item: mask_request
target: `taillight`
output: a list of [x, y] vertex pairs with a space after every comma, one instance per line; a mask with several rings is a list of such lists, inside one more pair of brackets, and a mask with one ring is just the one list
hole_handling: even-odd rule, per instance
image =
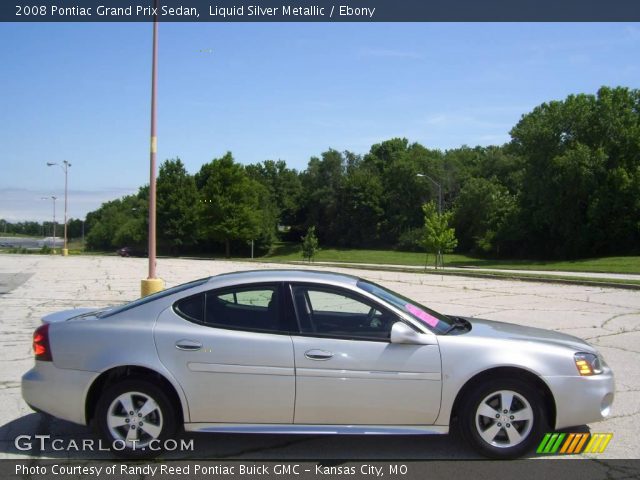
[[33, 337], [33, 348], [36, 360], [45, 361], [52, 361], [52, 355], [49, 340], [49, 324], [44, 324], [35, 330]]

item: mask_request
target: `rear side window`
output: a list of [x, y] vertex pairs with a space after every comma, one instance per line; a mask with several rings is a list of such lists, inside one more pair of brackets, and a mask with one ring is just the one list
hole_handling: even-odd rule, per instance
[[204, 323], [205, 321], [204, 309], [205, 305], [205, 294], [201, 293], [176, 302], [175, 307], [176, 312], [178, 313], [186, 319], [200, 323]]
[[187, 320], [213, 327], [238, 330], [273, 332], [283, 332], [289, 330], [281, 325], [279, 301], [279, 288], [275, 285], [262, 285], [254, 287], [239, 287], [206, 292], [180, 300], [173, 306], [176, 312]]
[[199, 286], [207, 282], [210, 278], [204, 278], [198, 280], [176, 286], [139, 299], [112, 309], [102, 312], [97, 315], [98, 318], [106, 318], [128, 310], [154, 301], [180, 292], [191, 288]]

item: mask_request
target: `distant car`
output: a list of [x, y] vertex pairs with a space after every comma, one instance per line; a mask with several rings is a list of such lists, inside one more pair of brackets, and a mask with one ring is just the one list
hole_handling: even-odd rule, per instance
[[117, 254], [123, 257], [146, 257], [147, 253], [143, 249], [132, 247], [126, 246], [117, 250]]
[[184, 284], [115, 308], [69, 310], [46, 316], [34, 335], [35, 367], [22, 377], [22, 396], [32, 408], [78, 424], [93, 424], [105, 440], [122, 445], [127, 456], [146, 456], [183, 426], [186, 431], [205, 432], [337, 434], [446, 434], [456, 424], [466, 441], [486, 457], [509, 458], [524, 454], [540, 441], [544, 431], [600, 421], [609, 415], [614, 395], [614, 376], [596, 349], [580, 339], [562, 333], [492, 321], [444, 315], [367, 280], [341, 274], [288, 270], [264, 270], [221, 275]]

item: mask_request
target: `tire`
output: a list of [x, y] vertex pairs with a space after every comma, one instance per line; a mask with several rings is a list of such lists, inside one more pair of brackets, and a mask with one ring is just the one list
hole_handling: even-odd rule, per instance
[[462, 402], [459, 416], [460, 424], [460, 432], [469, 445], [485, 457], [500, 459], [507, 459], [519, 457], [531, 450], [539, 441], [547, 422], [544, 408], [543, 398], [537, 389], [518, 379], [495, 379], [479, 385], [466, 395]]
[[156, 456], [162, 452], [162, 446], [165, 440], [172, 437], [177, 430], [175, 409], [166, 394], [156, 386], [144, 380], [128, 379], [113, 385], [106, 389], [100, 398], [96, 407], [95, 426], [98, 433], [107, 443], [112, 452], [121, 457], [134, 458], [147, 458]]

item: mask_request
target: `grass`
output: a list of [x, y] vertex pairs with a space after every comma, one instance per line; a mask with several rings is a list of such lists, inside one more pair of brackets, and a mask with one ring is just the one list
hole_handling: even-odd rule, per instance
[[451, 263], [447, 262], [448, 266], [461, 266], [483, 268], [494, 268], [528, 270], [561, 271], [607, 273], [640, 274], [640, 256], [624, 256], [620, 257], [608, 257], [574, 260], [552, 261], [512, 260], [494, 260], [474, 259], [470, 257], [464, 261], [454, 259]]
[[[608, 257], [567, 261], [517, 260], [499, 260], [481, 259], [458, 254], [447, 254], [445, 258], [445, 267], [471, 267], [487, 269], [502, 269], [583, 272], [640, 274], [640, 256]], [[333, 262], [366, 263], [387, 265], [424, 266], [425, 262], [425, 254], [416, 252], [403, 252], [391, 250], [373, 250], [328, 248], [320, 250], [314, 260], [320, 262]], [[296, 244], [282, 243], [276, 245], [272, 253], [263, 259], [274, 261], [302, 261], [300, 247]], [[428, 261], [433, 264], [434, 258], [431, 254]]]

